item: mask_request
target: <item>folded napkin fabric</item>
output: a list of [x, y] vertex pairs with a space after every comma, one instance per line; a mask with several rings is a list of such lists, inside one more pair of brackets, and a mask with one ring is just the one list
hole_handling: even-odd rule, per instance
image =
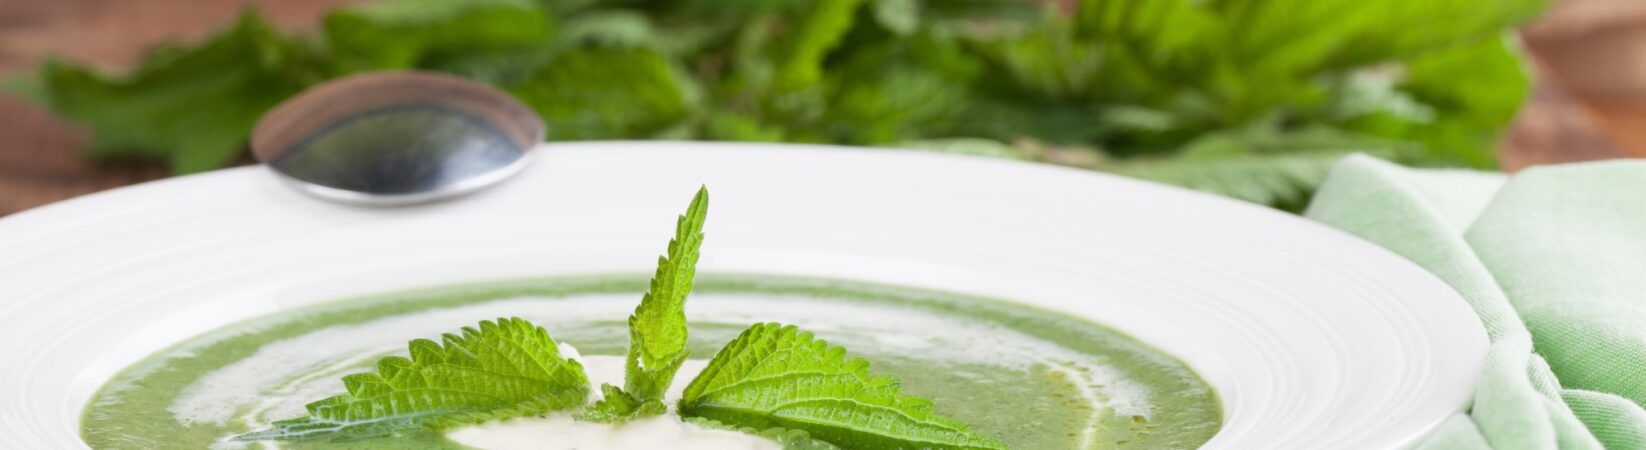
[[1492, 344], [1470, 409], [1445, 422], [1417, 447], [1421, 449], [1646, 449], [1646, 321], [1646, 160], [1630, 160], [1535, 167], [1511, 176], [1475, 172], [1409, 169], [1359, 154], [1340, 161], [1312, 202], [1305, 215], [1378, 244], [1423, 266], [1457, 290], [1481, 318]]

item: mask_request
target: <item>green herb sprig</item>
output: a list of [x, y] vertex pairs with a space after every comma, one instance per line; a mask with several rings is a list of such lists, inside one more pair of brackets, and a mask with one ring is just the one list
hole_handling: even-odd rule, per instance
[[581, 419], [602, 422], [622, 422], [633, 418], [658, 415], [667, 410], [661, 400], [690, 351], [685, 347], [688, 335], [684, 308], [685, 300], [691, 289], [703, 236], [702, 229], [708, 206], [708, 191], [704, 188], [698, 191], [685, 214], [678, 218], [676, 234], [669, 244], [666, 256], [659, 259], [657, 270], [640, 304], [629, 318], [630, 338], [626, 361], [624, 388], [607, 385], [602, 387], [603, 399], [579, 415]]
[[155, 50], [141, 66], [117, 76], [58, 60], [42, 65], [37, 82], [14, 83], [62, 115], [94, 129], [93, 157], [166, 159], [179, 174], [210, 169], [235, 161], [257, 116], [277, 102], [322, 80], [366, 70], [417, 69], [455, 73], [502, 87], [536, 109], [548, 124], [550, 140], [645, 139], [818, 142], [960, 151], [1053, 162], [1148, 178], [1284, 207], [1304, 202], [1338, 154], [1369, 151], [1405, 164], [1494, 167], [1494, 138], [1515, 112], [1528, 87], [1519, 53], [1504, 32], [1538, 13], [1550, 0], [1090, 0], [1071, 2], [1007, 0], [784, 0], [751, 2], [560, 0], [387, 0], [332, 11], [316, 34], [290, 35], [278, 32], [253, 11], [206, 43]]
[[719, 352], [700, 375], [686, 389], [678, 407], [682, 416], [703, 418], [748, 427], [773, 427], [805, 431], [812, 437], [850, 449], [916, 449], [997, 450], [1006, 448], [1000, 441], [969, 432], [965, 424], [934, 414], [931, 400], [901, 394], [898, 379], [870, 374], [867, 360], [846, 358], [846, 349], [830, 345], [791, 325], [767, 323], [751, 326]]
[[273, 428], [237, 436], [235, 440], [321, 440], [344, 441], [387, 436], [403, 430], [420, 428], [439, 429], [494, 420], [536, 415], [582, 406], [590, 389], [582, 367], [577, 361], [562, 358], [553, 339], [541, 328], [519, 318], [503, 318], [442, 336], [442, 343], [421, 339], [409, 343], [409, 357], [387, 357], [377, 363], [375, 373], [350, 374], [342, 379], [347, 393], [307, 404], [308, 416], [275, 422]]
[[[1003, 442], [970, 432], [965, 424], [936, 414], [931, 400], [902, 394], [896, 378], [871, 375], [867, 360], [847, 358], [845, 351], [791, 325], [766, 323], [753, 325], [721, 349], [685, 390], [676, 410], [688, 422], [707, 427], [740, 431], [772, 439], [790, 450], [1005, 450]], [[273, 428], [237, 436], [235, 440], [351, 440], [380, 437], [420, 429], [441, 430], [460, 425], [545, 414], [585, 405], [589, 391], [588, 381], [579, 362], [562, 358], [548, 332], [522, 319], [500, 319], [444, 336], [442, 344], [416, 339], [409, 344], [410, 358], [390, 357], [379, 361], [376, 372], [344, 376], [347, 393], [308, 404], [309, 416], [276, 422]], [[602, 399], [575, 414], [581, 420], [616, 424], [667, 412], [664, 395], [688, 354], [684, 303], [692, 287], [708, 206], [708, 191], [703, 187], [677, 222], [676, 231], [644, 297], [629, 320], [630, 333], [624, 387], [602, 385]]]

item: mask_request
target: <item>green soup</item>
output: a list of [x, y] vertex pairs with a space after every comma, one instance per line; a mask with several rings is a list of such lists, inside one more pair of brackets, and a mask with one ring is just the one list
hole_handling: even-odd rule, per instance
[[[900, 377], [906, 393], [932, 398], [940, 413], [970, 424], [976, 432], [1001, 439], [1014, 449], [1184, 449], [1199, 447], [1218, 430], [1223, 412], [1211, 388], [1180, 361], [1109, 328], [1061, 314], [1007, 302], [923, 290], [830, 280], [701, 274], [686, 308], [691, 324], [692, 359], [706, 359], [748, 325], [758, 322], [790, 322], [873, 362], [873, 372]], [[342, 392], [341, 375], [368, 370], [378, 357], [404, 353], [406, 340], [434, 337], [484, 319], [511, 316], [532, 320], [583, 355], [622, 355], [627, 343], [626, 319], [646, 287], [645, 275], [518, 280], [427, 289], [326, 303], [231, 325], [160, 352], [121, 372], [95, 395], [83, 415], [82, 436], [96, 449], [211, 448], [258, 448], [268, 444], [225, 442], [226, 438], [266, 426], [271, 421], [302, 416], [304, 403]], [[279, 443], [279, 448], [317, 449], [466, 448], [431, 431], [346, 443]]]

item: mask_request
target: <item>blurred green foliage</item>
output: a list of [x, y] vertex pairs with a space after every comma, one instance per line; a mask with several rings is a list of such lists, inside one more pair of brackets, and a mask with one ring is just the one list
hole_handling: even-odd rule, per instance
[[1538, 13], [1548, 0], [1094, 0], [1048, 3], [1008, 0], [388, 0], [331, 12], [315, 35], [282, 35], [252, 11], [212, 40], [195, 46], [160, 48], [131, 73], [110, 76], [56, 60], [43, 65], [31, 92], [60, 114], [95, 129], [94, 156], [164, 158], [180, 173], [212, 169], [236, 159], [259, 113], [307, 86], [348, 73], [392, 68], [453, 72], [501, 87], [542, 113], [552, 140], [613, 139], [696, 139], [836, 143], [925, 149], [1050, 161], [1178, 184], [1281, 207], [1300, 208], [1338, 155], [1367, 151], [1408, 164], [1492, 168], [1492, 144], [1528, 89], [1521, 62], [1504, 30]]

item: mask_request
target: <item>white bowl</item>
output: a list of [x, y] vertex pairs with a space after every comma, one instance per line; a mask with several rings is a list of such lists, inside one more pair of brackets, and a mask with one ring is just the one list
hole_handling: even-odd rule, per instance
[[1396, 255], [1330, 228], [1268, 209], [1175, 188], [1071, 169], [1006, 161], [919, 153], [769, 144], [611, 142], [545, 145], [518, 179], [466, 199], [416, 207], [373, 209], [322, 203], [291, 190], [260, 167], [239, 168], [149, 183], [59, 203], [0, 220], [0, 449], [84, 448], [77, 431], [82, 408], [96, 389], [122, 368], [168, 345], [231, 322], [305, 304], [352, 295], [453, 282], [536, 275], [649, 271], [673, 217], [700, 183], [711, 187], [715, 204], [700, 270], [821, 276], [938, 289], [1020, 301], [1104, 323], [1178, 356], [1217, 389], [1226, 409], [1223, 428], [1205, 448], [1399, 448], [1408, 446], [1449, 415], [1465, 408], [1488, 347], [1484, 330], [1462, 299], [1439, 280]]

